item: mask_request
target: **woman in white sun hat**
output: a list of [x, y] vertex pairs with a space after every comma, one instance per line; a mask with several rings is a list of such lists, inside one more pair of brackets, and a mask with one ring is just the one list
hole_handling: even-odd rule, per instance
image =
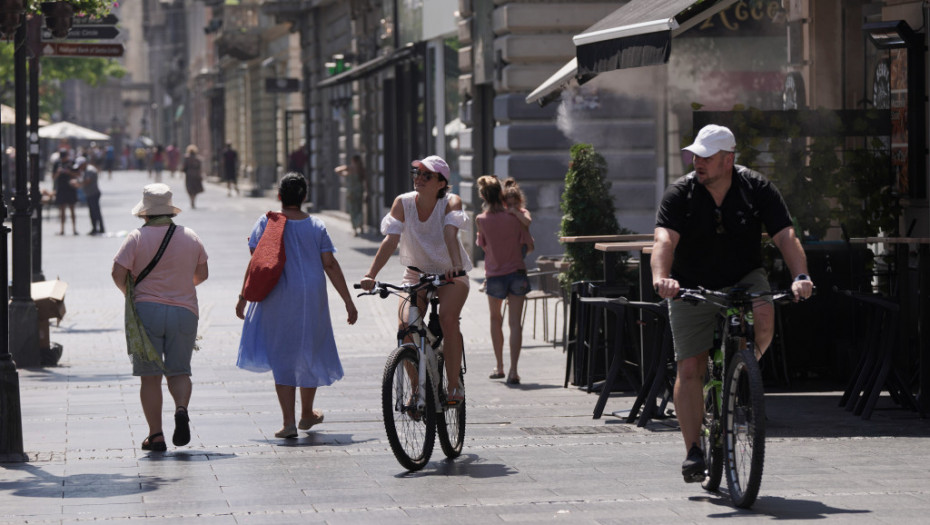
[[142, 450], [165, 451], [167, 447], [162, 429], [162, 376], [167, 377], [168, 390], [175, 403], [173, 444], [177, 446], [186, 445], [190, 440], [188, 405], [192, 391], [190, 363], [198, 328], [198, 305], [195, 287], [208, 278], [207, 254], [200, 239], [192, 229], [174, 225], [173, 218], [182, 211], [172, 204], [172, 191], [166, 184], [156, 183], [144, 187], [142, 200], [130, 212], [146, 222], [141, 227], [129, 233], [115, 257], [111, 275], [116, 286], [125, 294], [129, 294], [156, 355], [142, 355], [134, 351], [139, 346], [129, 339], [138, 335], [127, 329], [127, 343], [130, 347], [133, 365], [133, 375], [141, 377], [140, 398], [144, 414], [149, 427], [148, 436], [141, 444]]

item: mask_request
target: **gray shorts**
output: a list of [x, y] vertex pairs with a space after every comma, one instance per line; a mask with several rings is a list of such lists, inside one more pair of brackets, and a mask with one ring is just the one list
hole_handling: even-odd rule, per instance
[[136, 302], [136, 308], [148, 336], [156, 350], [161, 354], [166, 370], [162, 370], [155, 364], [133, 359], [133, 376], [176, 375], [191, 375], [190, 363], [196, 339], [199, 318], [187, 308], [150, 302]]
[[[714, 340], [715, 316], [721, 310], [718, 306], [708, 303], [691, 304], [677, 299], [669, 304], [670, 321], [674, 344], [676, 361], [681, 361], [688, 358], [697, 356], [712, 349]], [[767, 274], [763, 268], [758, 268], [745, 276], [735, 284], [750, 283], [750, 291], [770, 291]], [[767, 297], [760, 300], [771, 302], [771, 298]], [[726, 291], [733, 287], [727, 287], [720, 291]]]

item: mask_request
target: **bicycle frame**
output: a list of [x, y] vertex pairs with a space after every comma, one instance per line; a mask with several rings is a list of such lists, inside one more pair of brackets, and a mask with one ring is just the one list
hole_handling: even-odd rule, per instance
[[[441, 335], [434, 334], [427, 323], [425, 323], [418, 304], [416, 289], [408, 291], [408, 298], [407, 325], [397, 332], [398, 346], [404, 345], [407, 336], [416, 336], [418, 341], [413, 343], [417, 350], [420, 364], [425, 362], [425, 366], [418, 366], [417, 411], [424, 411], [426, 404], [425, 396], [428, 370], [437, 381], [439, 377], [439, 364], [437, 354], [441, 352]], [[429, 287], [426, 293], [426, 299], [430, 313], [430, 317], [437, 316], [438, 300], [436, 291], [437, 287]], [[439, 397], [439, 386], [434, 384], [431, 390], [435, 401], [434, 405], [439, 412], [442, 406]]]
[[[714, 344], [711, 357], [712, 369], [707, 371], [708, 379], [705, 383], [703, 392], [705, 396], [711, 389], [716, 388], [716, 401], [717, 409], [722, 412], [723, 406], [723, 381], [731, 356], [737, 351], [745, 346], [747, 342], [752, 342], [754, 350], [754, 321], [751, 300], [750, 302], [727, 306], [725, 310], [717, 315]], [[739, 341], [739, 346], [733, 349], [732, 344]]]

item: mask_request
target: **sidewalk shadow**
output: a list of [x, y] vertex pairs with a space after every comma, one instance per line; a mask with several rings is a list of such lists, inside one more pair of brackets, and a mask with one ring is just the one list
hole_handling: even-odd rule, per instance
[[208, 451], [185, 450], [183, 451], [161, 452], [150, 452], [139, 460], [160, 461], [176, 461], [180, 462], [205, 461], [209, 461], [223, 459], [230, 459], [238, 457], [235, 453], [216, 453]]
[[730, 508], [730, 512], [707, 515], [711, 518], [721, 518], [748, 517], [754, 515], [761, 519], [768, 517], [778, 520], [819, 520], [833, 518], [846, 514], [863, 514], [870, 513], [874, 511], [863, 509], [845, 509], [832, 507], [821, 502], [807, 499], [792, 499], [775, 496], [760, 496], [751, 509], [738, 509], [732, 507], [732, 503], [725, 489], [715, 496], [711, 494], [690, 497], [689, 500], [703, 502]]
[[[378, 441], [374, 438], [359, 440], [355, 440], [352, 434], [334, 434], [311, 432], [312, 433], [302, 435], [295, 439], [291, 439], [283, 440], [283, 443], [274, 443], [278, 446], [287, 447], [303, 447], [326, 446], [346, 446], [369, 442]], [[276, 440], [281, 440], [281, 438], [272, 438]]]
[[435, 470], [414, 472], [405, 472], [394, 476], [398, 478], [424, 476], [465, 476], [477, 479], [498, 478], [518, 474], [516, 470], [511, 467], [497, 463], [483, 463], [479, 456], [472, 454], [464, 454], [454, 460], [446, 458], [430, 463], [436, 465]]
[[45, 367], [32, 367], [20, 369], [25, 370], [36, 375], [28, 378], [31, 380], [37, 380], [43, 382], [89, 383], [98, 383], [125, 380], [132, 377], [130, 373], [118, 373], [77, 375], [67, 372], [71, 367], [67, 365], [63, 366]]
[[525, 391], [529, 391], [549, 389], [562, 389], [561, 385], [552, 384], [536, 383], [529, 383], [521, 381], [519, 384], [507, 384], [501, 381], [501, 385], [507, 388], [512, 389]]
[[79, 497], [98, 498], [117, 497], [144, 493], [157, 490], [161, 485], [172, 483], [178, 480], [150, 476], [114, 474], [79, 474], [59, 476], [45, 472], [42, 468], [29, 464], [1, 465], [7, 471], [25, 471], [31, 473], [33, 478], [14, 481], [0, 481], [0, 492], [7, 492], [15, 496], [39, 498], [75, 498]]

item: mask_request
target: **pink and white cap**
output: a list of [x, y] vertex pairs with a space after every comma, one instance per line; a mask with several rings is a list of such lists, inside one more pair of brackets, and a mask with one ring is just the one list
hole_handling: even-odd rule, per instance
[[411, 163], [413, 167], [421, 167], [421, 166], [431, 172], [437, 173], [443, 176], [447, 182], [450, 180], [450, 168], [444, 159], [436, 155], [432, 155], [420, 160], [415, 160]]

